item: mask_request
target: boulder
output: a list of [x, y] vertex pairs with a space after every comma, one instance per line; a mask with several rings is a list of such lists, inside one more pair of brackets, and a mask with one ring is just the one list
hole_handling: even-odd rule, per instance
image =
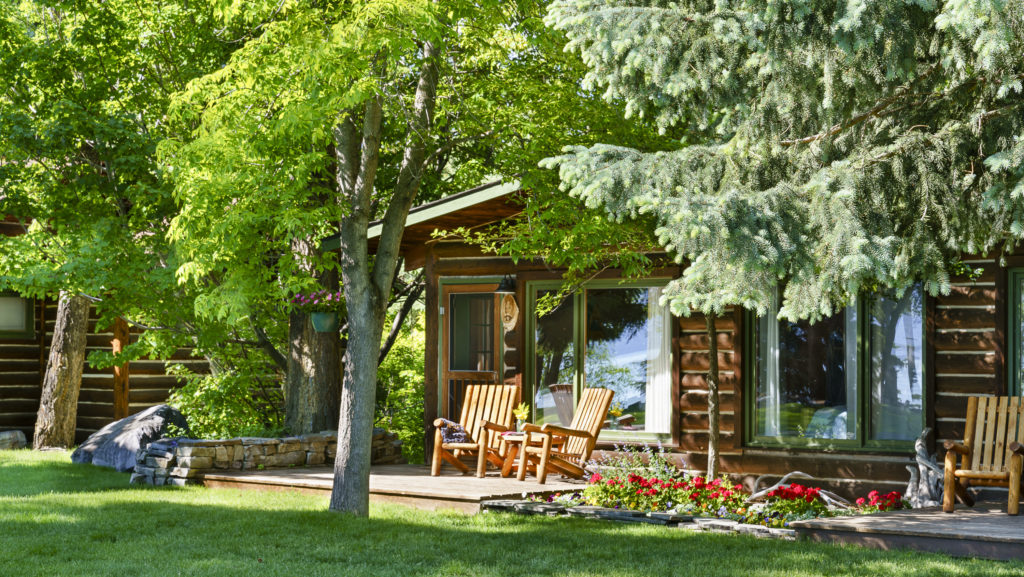
[[172, 424], [187, 431], [187, 421], [181, 413], [167, 405], [157, 405], [139, 413], [109, 424], [92, 435], [72, 453], [71, 460], [75, 463], [91, 463], [98, 466], [111, 467], [123, 473], [135, 469], [137, 451], [145, 448], [152, 442], [168, 435], [167, 427]]
[[27, 441], [23, 432], [19, 430], [11, 430], [7, 431], [0, 431], [0, 450], [25, 448], [27, 445]]

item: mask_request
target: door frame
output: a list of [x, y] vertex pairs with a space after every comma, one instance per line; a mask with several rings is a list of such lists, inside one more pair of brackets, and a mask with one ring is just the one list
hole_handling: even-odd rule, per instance
[[492, 375], [495, 382], [500, 382], [504, 371], [503, 355], [504, 349], [503, 331], [500, 319], [500, 297], [494, 292], [503, 277], [496, 275], [486, 276], [456, 276], [438, 277], [438, 330], [437, 401], [437, 415], [446, 418], [458, 418], [458, 415], [447, 415], [448, 385], [447, 371], [450, 340], [449, 323], [450, 313], [449, 309], [450, 295], [463, 293], [478, 294], [492, 293], [495, 298], [493, 313], [494, 347], [494, 371], [457, 371], [467, 378], [476, 378], [485, 379]]

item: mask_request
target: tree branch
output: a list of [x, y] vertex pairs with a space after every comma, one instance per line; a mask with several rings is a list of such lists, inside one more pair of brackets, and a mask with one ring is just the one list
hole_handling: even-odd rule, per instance
[[412, 288], [406, 297], [401, 308], [394, 319], [388, 335], [381, 347], [378, 359], [378, 366], [384, 361], [397, 339], [401, 328], [412, 309], [425, 289], [425, 283], [423, 283], [423, 271], [419, 272]]
[[388, 206], [383, 219], [383, 224], [372, 272], [372, 285], [379, 298], [384, 298], [390, 291], [390, 285], [398, 259], [398, 253], [406, 219], [422, 180], [427, 134], [432, 125], [439, 76], [437, 50], [430, 41], [423, 44], [423, 57], [414, 100], [414, 107], [407, 134], [407, 141], [391, 201]]
[[275, 365], [283, 371], [287, 372], [288, 366], [286, 357], [275, 347], [266, 334], [263, 328], [250, 321], [251, 327], [257, 338], [257, 345], [268, 355]]
[[937, 66], [933, 66], [909, 83], [898, 88], [893, 96], [882, 100], [869, 110], [855, 116], [846, 122], [835, 125], [831, 128], [817, 134], [797, 139], [779, 141], [782, 146], [791, 146], [812, 143], [835, 135], [874, 117], [878, 117], [893, 104], [901, 100], [911, 93], [913, 84], [931, 75]]

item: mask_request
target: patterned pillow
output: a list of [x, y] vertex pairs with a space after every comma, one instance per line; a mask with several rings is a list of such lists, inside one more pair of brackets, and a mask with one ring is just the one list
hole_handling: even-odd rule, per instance
[[442, 423], [440, 427], [442, 439], [443, 443], [467, 443], [472, 442], [468, 433], [462, 425], [456, 422], [445, 419], [441, 419]]

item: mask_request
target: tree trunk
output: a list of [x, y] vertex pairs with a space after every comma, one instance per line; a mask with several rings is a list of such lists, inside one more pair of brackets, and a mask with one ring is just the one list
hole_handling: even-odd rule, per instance
[[393, 190], [384, 215], [376, 252], [372, 259], [368, 253], [367, 238], [381, 138], [383, 97], [368, 99], [362, 114], [362, 135], [357, 129], [353, 113], [334, 129], [337, 164], [336, 178], [340, 195], [348, 204], [340, 222], [341, 242], [339, 260], [348, 311], [349, 338], [346, 354], [333, 487], [329, 509], [368, 517], [369, 500], [370, 452], [374, 419], [377, 367], [388, 300], [400, 257], [400, 246], [406, 220], [422, 179], [427, 140], [432, 124], [438, 80], [437, 51], [431, 42], [423, 42], [423, 57], [401, 163]]
[[709, 432], [708, 449], [707, 478], [711, 479], [718, 476], [719, 472], [720, 401], [719, 392], [719, 375], [716, 318], [713, 314], [707, 314], [706, 319], [706, 329], [709, 340], [709, 367], [707, 375], [708, 396]]
[[[338, 422], [341, 388], [341, 344], [338, 332], [320, 333], [313, 329], [309, 314], [294, 312], [289, 315], [289, 348], [287, 377], [285, 387], [285, 427], [293, 436], [332, 429]], [[321, 284], [326, 290], [334, 292], [338, 290], [338, 275], [336, 269], [323, 273], [320, 278]], [[298, 239], [293, 242], [293, 250], [301, 254], [307, 254], [317, 248], [306, 239]]]
[[330, 503], [330, 510], [349, 512], [360, 516], [367, 516], [369, 505], [369, 473], [371, 462], [372, 431], [374, 420], [377, 371], [377, 360], [382, 339], [384, 313], [376, 298], [366, 298], [354, 310], [350, 303], [349, 314], [349, 338], [344, 367], [344, 386], [342, 390], [340, 417], [338, 423], [338, 441], [334, 472], [334, 483]]
[[59, 298], [56, 320], [34, 433], [33, 446], [37, 450], [46, 447], [69, 447], [74, 445], [78, 402], [86, 351], [87, 331], [90, 302], [85, 297], [62, 292]]

